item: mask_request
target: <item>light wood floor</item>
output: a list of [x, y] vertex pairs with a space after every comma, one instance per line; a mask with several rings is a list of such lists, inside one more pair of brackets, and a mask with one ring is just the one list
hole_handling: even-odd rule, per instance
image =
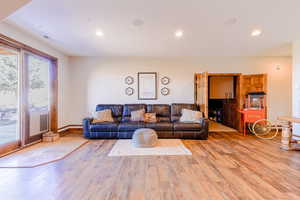
[[56, 163], [29, 169], [0, 169], [0, 199], [8, 200], [13, 199], [37, 199], [82, 200], [87, 199], [104, 200], [109, 199], [140, 200], [147, 199], [160, 200], [194, 199], [199, 200], [203, 199], [216, 200], [222, 199], [227, 200], [239, 199], [243, 200], [254, 199], [252, 200], [268, 199], [273, 200], [300, 199], [300, 152], [288, 152], [279, 149], [279, 139], [270, 141], [263, 141], [251, 136], [244, 137], [234, 133], [212, 133], [207, 141], [184, 140], [184, 144], [192, 151], [193, 156], [122, 157], [108, 157], [107, 155], [115, 142], [115, 140], [94, 140], [84, 146], [76, 152], [65, 159]]

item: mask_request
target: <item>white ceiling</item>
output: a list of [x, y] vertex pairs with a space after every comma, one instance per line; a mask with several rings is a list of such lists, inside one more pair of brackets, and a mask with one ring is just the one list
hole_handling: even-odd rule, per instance
[[[48, 43], [69, 55], [80, 56], [202, 56], [287, 56], [291, 55], [291, 42], [300, 38], [300, 0], [295, 0], [34, 0], [6, 19], [9, 23], [17, 26], [40, 37], [45, 34], [49, 36]], [[174, 39], [174, 32], [178, 29], [184, 30], [184, 37], [180, 39]], [[251, 31], [257, 28], [263, 31], [261, 36], [255, 38], [251, 36]], [[134, 26], [133, 21], [137, 19], [141, 20], [145, 23], [141, 26]], [[95, 33], [100, 28], [105, 35], [99, 38]]]

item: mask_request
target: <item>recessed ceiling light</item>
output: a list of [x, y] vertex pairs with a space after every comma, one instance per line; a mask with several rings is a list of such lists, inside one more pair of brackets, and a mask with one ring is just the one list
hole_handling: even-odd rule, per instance
[[251, 35], [254, 37], [261, 35], [262, 31], [258, 29], [256, 29], [252, 31]]
[[137, 27], [144, 25], [144, 21], [140, 19], [136, 19], [134, 20], [133, 20], [132, 24]]
[[177, 30], [175, 33], [175, 37], [180, 38], [183, 36], [183, 31], [181, 30]]
[[102, 31], [98, 30], [96, 33], [96, 35], [101, 37], [102, 36], [104, 35]]
[[238, 18], [231, 18], [225, 21], [225, 25], [232, 25], [236, 24], [238, 20], [236, 19]]

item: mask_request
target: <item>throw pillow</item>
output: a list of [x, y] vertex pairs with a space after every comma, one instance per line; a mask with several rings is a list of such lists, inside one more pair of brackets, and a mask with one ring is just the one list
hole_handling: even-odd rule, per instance
[[145, 113], [144, 118], [145, 118], [145, 122], [148, 123], [156, 123], [157, 121], [156, 117], [156, 113]]
[[131, 121], [144, 121], [144, 119], [145, 109], [140, 109], [142, 110], [132, 111], [131, 114]]
[[187, 109], [182, 109], [182, 116], [180, 118], [180, 122], [189, 123], [200, 123], [200, 121], [203, 117], [203, 113], [199, 111], [195, 111]]
[[112, 116], [112, 112], [111, 109], [107, 109], [100, 111], [96, 111], [94, 114], [94, 118], [92, 122], [93, 123], [111, 122], [114, 122], [114, 120]]

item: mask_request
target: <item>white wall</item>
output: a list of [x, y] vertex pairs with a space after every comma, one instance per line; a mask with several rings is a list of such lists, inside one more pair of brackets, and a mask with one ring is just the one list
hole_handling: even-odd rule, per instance
[[[269, 115], [271, 119], [276, 119], [277, 116], [291, 114], [291, 71], [292, 57], [211, 57], [177, 58], [120, 58], [80, 57], [70, 57], [70, 66], [72, 66], [72, 71], [70, 71], [71, 81], [71, 97], [69, 115], [71, 124], [76, 124], [81, 123], [81, 119], [87, 116], [95, 109], [95, 105], [101, 103], [116, 103], [120, 104], [131, 103], [172, 103], [176, 102], [187, 103], [193, 103], [194, 99], [194, 73], [206, 71], [211, 72], [226, 72], [251, 74], [252, 73], [268, 73], [268, 79]], [[137, 72], [158, 72], [160, 78], [167, 75], [172, 81], [168, 86], [171, 92], [169, 96], [158, 95], [158, 100], [152, 101], [141, 101], [137, 100]], [[136, 93], [132, 96], [126, 96], [124, 92], [126, 86], [124, 82], [124, 78], [129, 75], [135, 77], [135, 83], [133, 87]], [[276, 65], [280, 65], [281, 70], [276, 70]], [[160, 83], [159, 89], [163, 87]]]
[[[293, 78], [292, 76], [293, 87], [292, 108], [293, 106], [292, 112], [294, 117], [296, 117], [300, 118], [300, 41], [297, 41], [293, 43], [293, 65], [292, 70]], [[299, 135], [300, 137], [300, 124], [294, 124], [294, 134]]]
[[58, 58], [58, 115], [58, 127], [61, 127], [65, 125], [69, 124], [68, 118], [69, 118], [67, 110], [68, 110], [69, 94], [68, 86], [69, 82], [69, 58], [62, 53], [52, 48], [44, 42], [35, 38], [24, 32], [12, 26], [2, 22], [0, 25], [0, 33], [1, 33], [20, 42], [24, 43], [30, 46], [46, 53], [57, 58]]

